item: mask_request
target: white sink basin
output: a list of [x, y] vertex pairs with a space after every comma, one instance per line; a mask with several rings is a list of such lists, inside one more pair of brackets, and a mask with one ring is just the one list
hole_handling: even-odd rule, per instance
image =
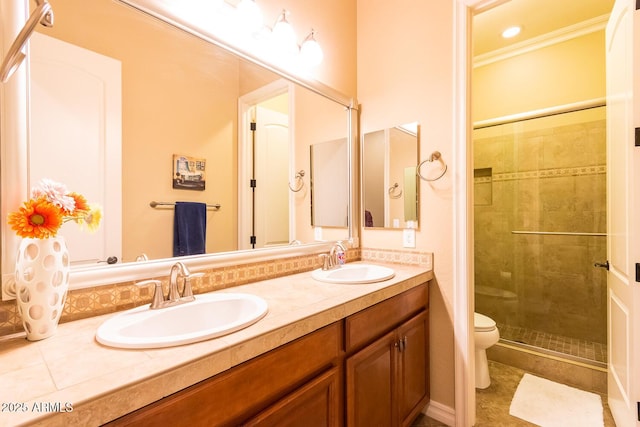
[[355, 263], [353, 264], [346, 264], [334, 269], [325, 271], [319, 269], [312, 271], [311, 276], [316, 280], [329, 283], [348, 284], [362, 284], [379, 282], [387, 280], [395, 276], [395, 271], [390, 268], [373, 264]]
[[250, 294], [222, 293], [196, 295], [196, 300], [171, 307], [152, 310], [146, 305], [117, 314], [104, 322], [98, 329], [96, 335], [97, 341], [105, 345], [122, 348], [159, 348], [192, 343], [222, 336], [242, 329], [256, 322], [266, 315], [268, 307], [264, 299]]

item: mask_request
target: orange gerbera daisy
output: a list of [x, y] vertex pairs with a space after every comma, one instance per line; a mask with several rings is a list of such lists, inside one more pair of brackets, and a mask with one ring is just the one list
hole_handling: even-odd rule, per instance
[[90, 207], [85, 197], [80, 194], [72, 192], [67, 195], [73, 198], [75, 202], [75, 210], [70, 214], [76, 216], [89, 211]]
[[22, 237], [38, 238], [41, 239], [55, 236], [63, 221], [60, 209], [44, 198], [39, 198], [34, 200], [32, 199], [24, 203], [24, 206], [17, 211], [9, 214], [9, 219], [8, 223], [17, 234]]

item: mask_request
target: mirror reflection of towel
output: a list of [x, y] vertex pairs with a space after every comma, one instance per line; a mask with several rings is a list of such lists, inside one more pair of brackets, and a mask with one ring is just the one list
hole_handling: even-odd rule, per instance
[[194, 202], [176, 202], [175, 206], [174, 221], [174, 233], [173, 256], [181, 256], [201, 254], [205, 254], [206, 228], [206, 204]]

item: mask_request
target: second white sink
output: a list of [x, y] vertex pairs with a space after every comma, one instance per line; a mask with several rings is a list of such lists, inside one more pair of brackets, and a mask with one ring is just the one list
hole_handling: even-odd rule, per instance
[[105, 345], [122, 348], [160, 348], [197, 342], [225, 335], [242, 329], [256, 322], [266, 315], [268, 308], [266, 301], [258, 296], [247, 294], [219, 292], [195, 296], [196, 300], [171, 307], [153, 310], [146, 305], [120, 313], [106, 320], [98, 329], [96, 335], [97, 341]]
[[311, 276], [316, 280], [329, 283], [358, 284], [374, 283], [384, 281], [395, 277], [395, 271], [387, 267], [373, 264], [359, 263], [346, 264], [331, 270], [325, 270], [319, 269], [312, 271]]

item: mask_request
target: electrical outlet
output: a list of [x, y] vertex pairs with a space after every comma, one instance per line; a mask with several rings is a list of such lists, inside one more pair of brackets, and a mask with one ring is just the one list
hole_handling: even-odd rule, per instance
[[403, 247], [408, 248], [414, 248], [416, 247], [416, 243], [415, 238], [416, 238], [415, 229], [404, 229], [403, 232]]
[[314, 239], [317, 241], [322, 241], [322, 228], [320, 227], [315, 227], [314, 230]]

